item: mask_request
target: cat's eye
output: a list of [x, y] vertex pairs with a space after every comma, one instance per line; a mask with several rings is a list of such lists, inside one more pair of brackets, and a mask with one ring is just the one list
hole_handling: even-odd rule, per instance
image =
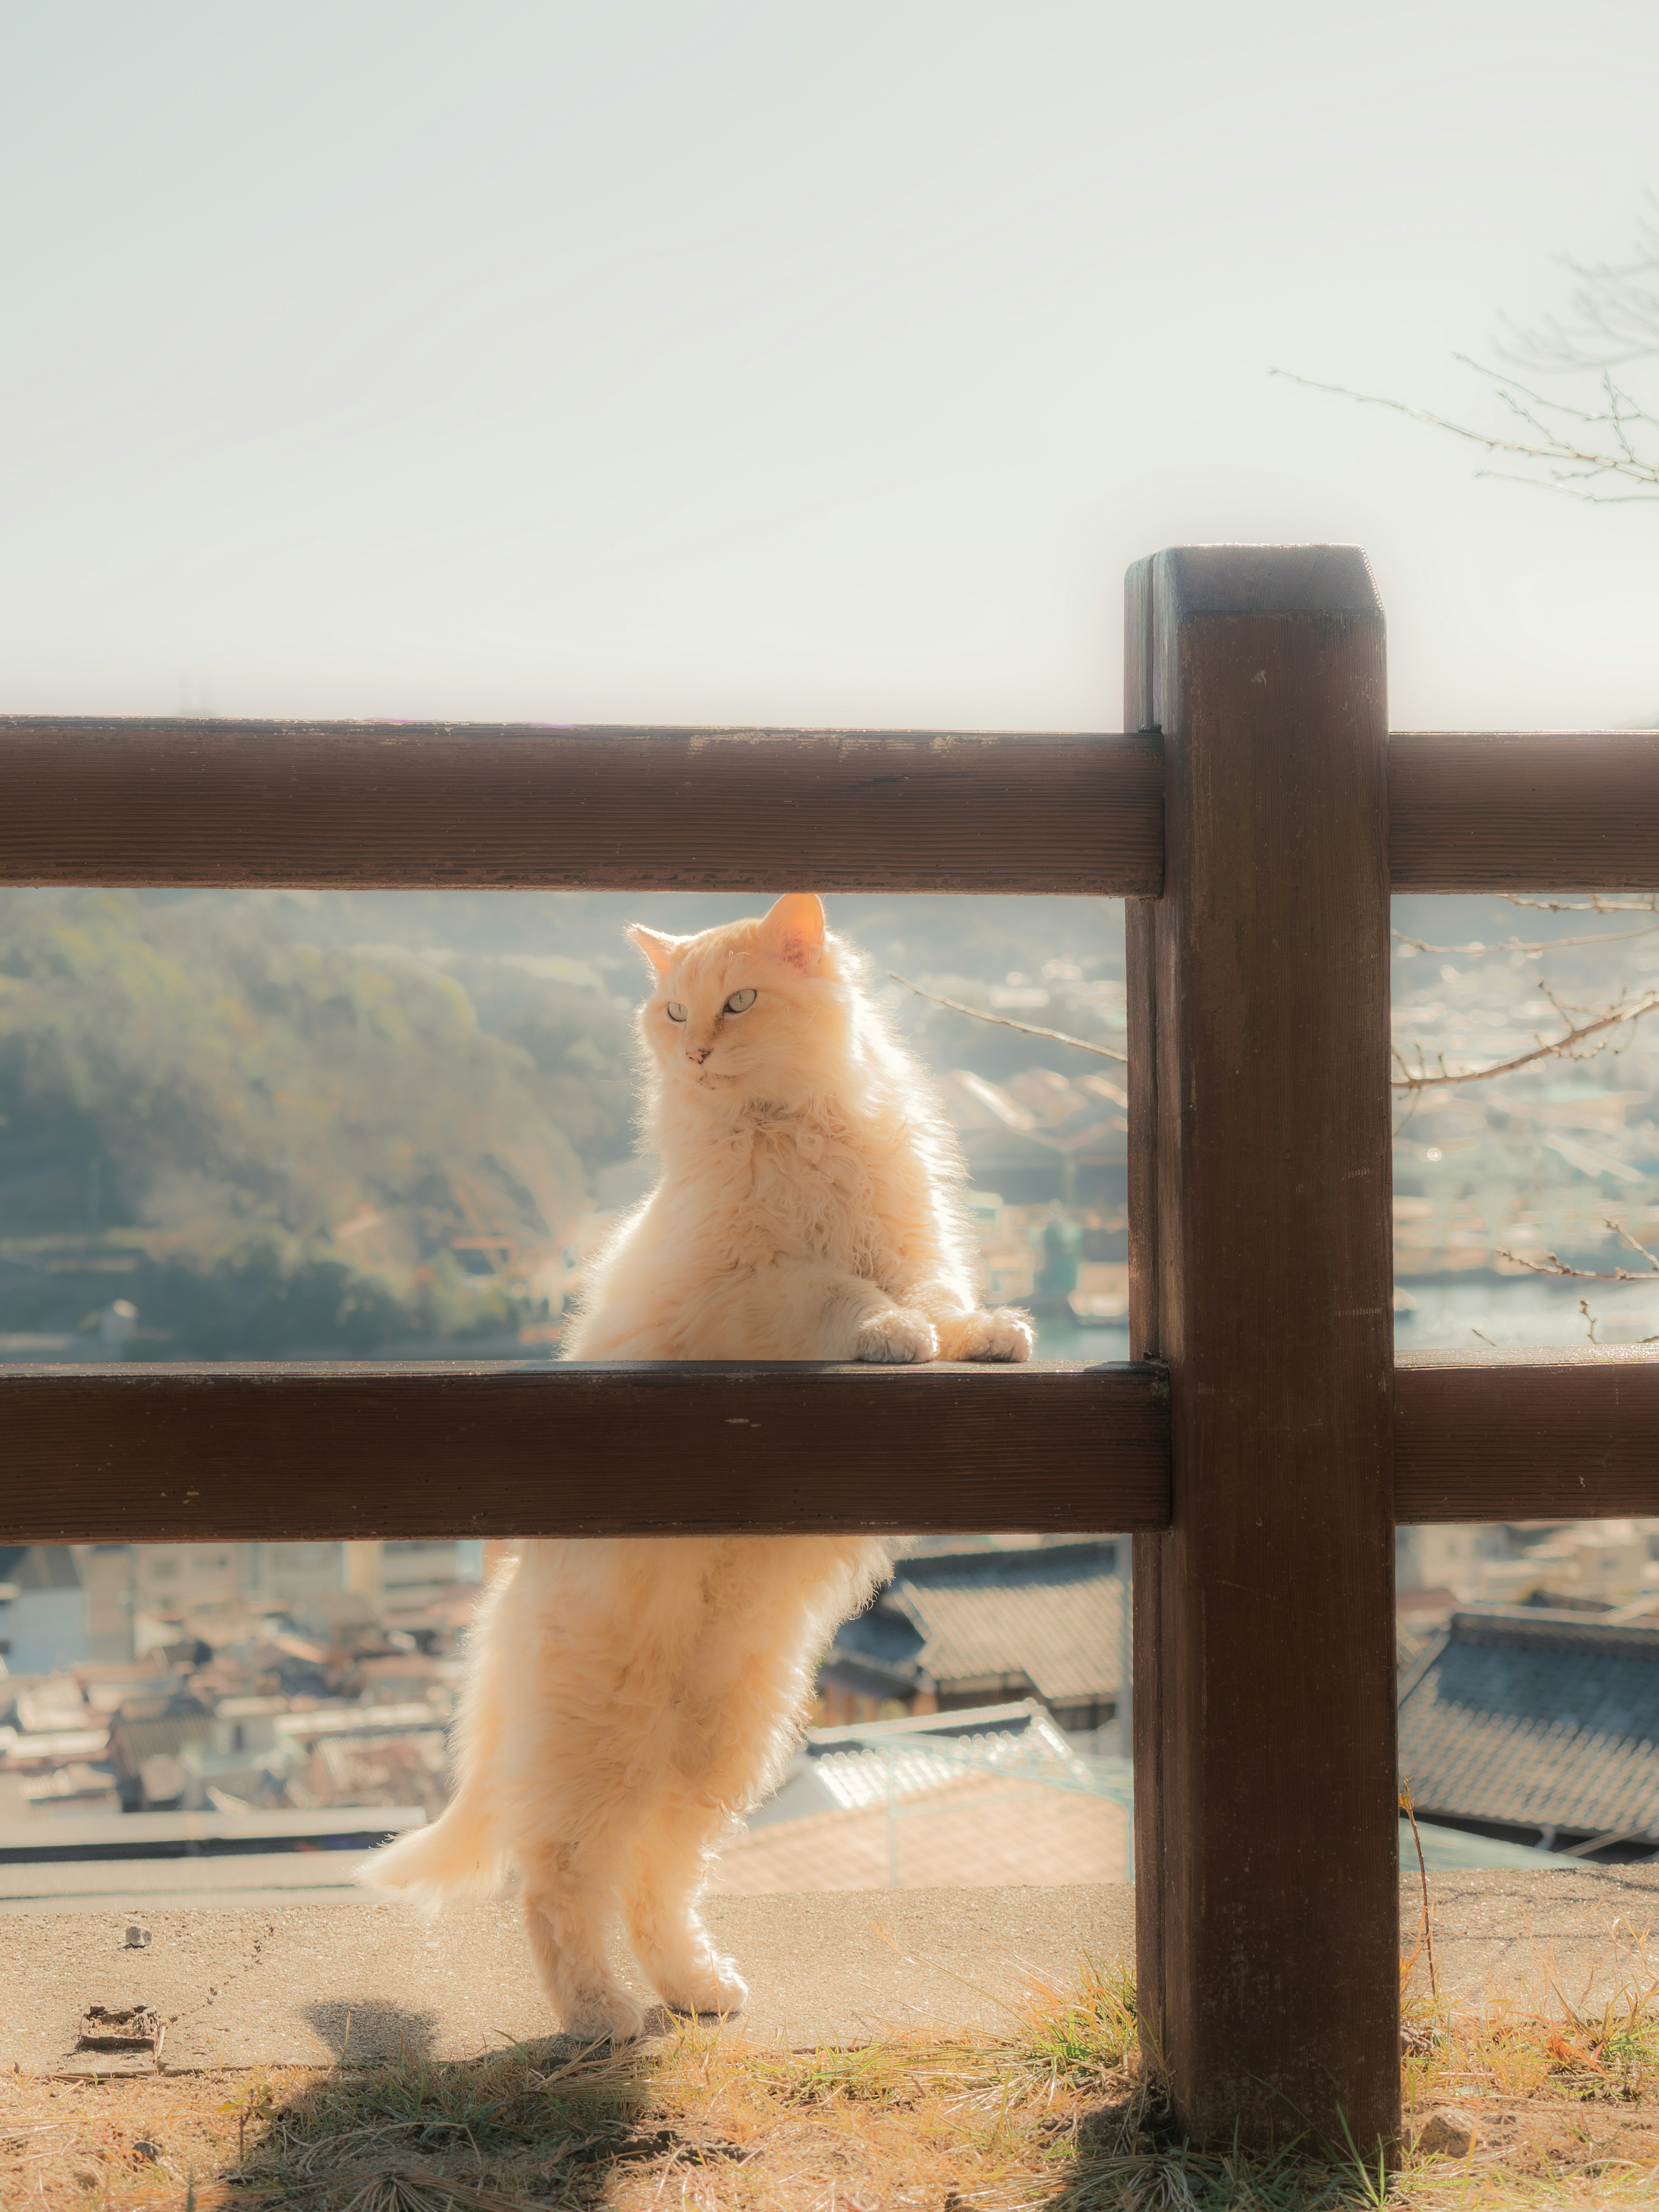
[[677, 1023], [684, 1023], [688, 1017], [688, 1011], [684, 1006], [678, 1002], [668, 1002], [665, 1010], [670, 1019]]
[[723, 1011], [728, 1014], [738, 1014], [747, 1010], [754, 1002], [757, 994], [757, 990], [751, 988], [741, 989], [732, 994], [725, 1003]]

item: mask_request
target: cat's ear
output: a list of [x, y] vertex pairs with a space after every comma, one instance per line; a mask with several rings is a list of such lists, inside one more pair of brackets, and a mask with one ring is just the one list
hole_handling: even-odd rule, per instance
[[758, 927], [757, 942], [761, 948], [810, 972], [815, 966], [823, 948], [826, 926], [824, 911], [820, 899], [813, 893], [787, 894], [777, 900]]
[[679, 958], [684, 940], [653, 931], [641, 925], [629, 925], [625, 935], [641, 952], [659, 979], [665, 977], [671, 972]]

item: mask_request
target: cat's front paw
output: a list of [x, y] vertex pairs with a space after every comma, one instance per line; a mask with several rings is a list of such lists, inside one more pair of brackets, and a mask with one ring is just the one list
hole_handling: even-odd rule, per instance
[[933, 1325], [921, 1312], [892, 1306], [873, 1316], [859, 1328], [854, 1357], [860, 1361], [900, 1364], [929, 1362], [939, 1357], [939, 1340]]
[[977, 1310], [943, 1327], [944, 1357], [957, 1360], [1022, 1362], [1030, 1358], [1035, 1345], [1035, 1328], [1028, 1315], [1018, 1309], [1002, 1308]]

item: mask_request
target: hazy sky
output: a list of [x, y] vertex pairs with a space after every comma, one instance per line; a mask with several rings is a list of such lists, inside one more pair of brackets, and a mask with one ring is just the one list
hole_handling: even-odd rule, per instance
[[1453, 353], [1483, 350], [1500, 311], [1525, 323], [1565, 299], [1554, 255], [1619, 256], [1659, 164], [1659, 11], [1650, 0], [1395, 0], [1388, 8], [1049, 0], [800, 0], [773, 6], [549, 0], [289, 0], [280, 8], [123, 0], [0, 8], [0, 706], [54, 712], [168, 713], [205, 700], [223, 714], [1118, 727], [1121, 570], [1160, 544], [1218, 538], [1358, 540], [1372, 555], [1389, 617], [1395, 726], [1585, 726], [1659, 718], [1659, 505], [1590, 508], [1475, 477], [1472, 453], [1426, 429], [1268, 379], [1271, 363], [1466, 413], [1484, 404]]

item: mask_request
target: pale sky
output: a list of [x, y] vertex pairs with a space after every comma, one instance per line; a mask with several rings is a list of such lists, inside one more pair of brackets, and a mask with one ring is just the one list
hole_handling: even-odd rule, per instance
[[1524, 324], [1565, 300], [1557, 254], [1618, 258], [1659, 167], [1659, 11], [1650, 0], [1395, 0], [1387, 8], [1099, 0], [842, 0], [767, 6], [622, 0], [289, 0], [279, 9], [132, 0], [0, 9], [0, 708], [58, 713], [282, 714], [1108, 729], [1120, 726], [1121, 571], [1159, 545], [1216, 538], [1357, 540], [1371, 554], [1389, 618], [1395, 726], [1588, 726], [1659, 718], [1659, 505], [1591, 508], [1475, 477], [1476, 457], [1437, 433], [1268, 379], [1273, 363], [1467, 415], [1486, 404], [1453, 354], [1485, 351], [1501, 312]]

